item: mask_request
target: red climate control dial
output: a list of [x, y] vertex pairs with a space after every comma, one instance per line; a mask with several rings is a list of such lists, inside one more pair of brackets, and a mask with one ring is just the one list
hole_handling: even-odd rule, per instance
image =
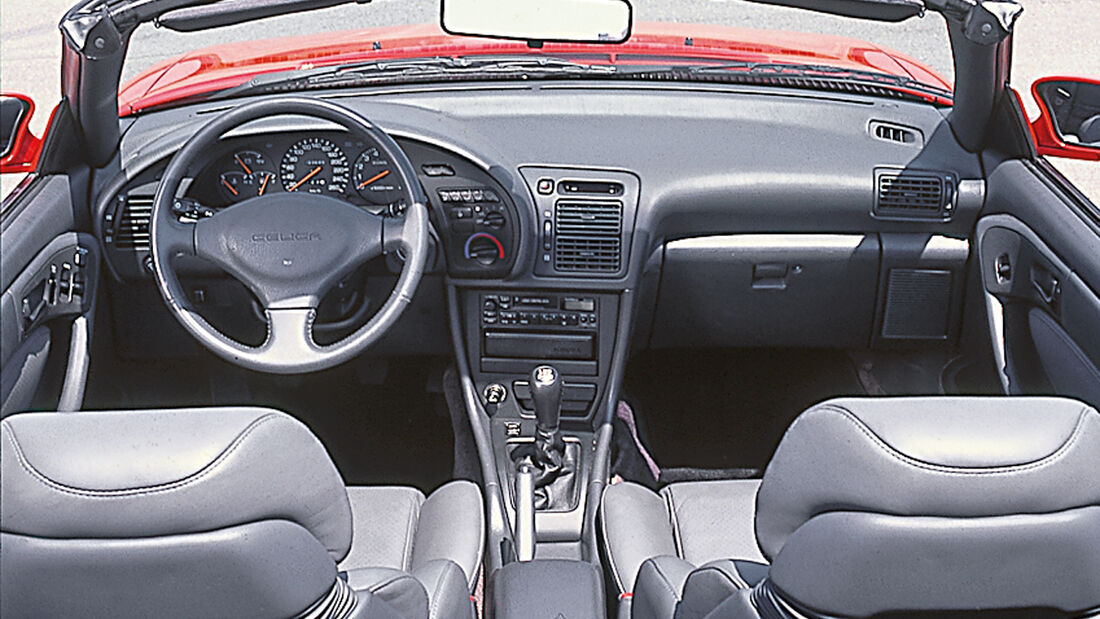
[[499, 260], [505, 260], [505, 250], [503, 245], [500, 240], [490, 233], [484, 232], [480, 232], [470, 236], [465, 242], [464, 251], [464, 256], [469, 260], [473, 260], [487, 266], [492, 264]]

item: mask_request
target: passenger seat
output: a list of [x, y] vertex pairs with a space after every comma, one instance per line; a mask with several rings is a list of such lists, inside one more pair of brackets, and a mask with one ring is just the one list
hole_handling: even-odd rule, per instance
[[631, 483], [607, 487], [601, 506], [601, 525], [609, 568], [621, 594], [620, 617], [692, 619], [698, 617], [799, 617], [965, 614], [973, 609], [1074, 617], [1100, 610], [1100, 449], [1100, 412], [1078, 401], [1048, 397], [911, 397], [835, 399], [816, 405], [799, 416], [785, 434], [761, 481], [731, 481], [672, 484], [658, 494]]

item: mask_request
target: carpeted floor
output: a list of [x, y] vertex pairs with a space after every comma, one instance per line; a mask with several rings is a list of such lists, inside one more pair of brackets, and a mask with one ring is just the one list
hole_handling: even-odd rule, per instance
[[764, 468], [787, 426], [805, 408], [830, 397], [846, 395], [866, 395], [854, 365], [844, 351], [809, 349], [746, 349], [709, 351], [689, 350], [647, 351], [631, 360], [624, 380], [624, 396], [634, 409], [643, 440], [661, 469], [677, 467], [710, 469]]
[[391, 359], [386, 372], [372, 366], [367, 358], [331, 370], [298, 377], [271, 376], [248, 373], [205, 354], [197, 358], [168, 363], [152, 361], [132, 362], [113, 359], [111, 368], [102, 363], [93, 369], [85, 404], [88, 409], [118, 409], [250, 404], [275, 408], [290, 413], [307, 424], [322, 441], [348, 484], [413, 485], [427, 492], [452, 478], [454, 436], [441, 389], [441, 372], [445, 359]]

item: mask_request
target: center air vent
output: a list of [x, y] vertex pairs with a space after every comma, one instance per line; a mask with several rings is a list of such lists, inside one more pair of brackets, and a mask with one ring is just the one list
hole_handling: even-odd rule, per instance
[[943, 173], [931, 173], [889, 170], [876, 170], [874, 211], [876, 215], [887, 217], [916, 218], [928, 218], [939, 219], [949, 217], [953, 210], [955, 181], [951, 174]]
[[621, 260], [623, 205], [620, 201], [573, 201], [563, 200], [556, 203], [555, 210], [556, 236], [554, 246], [554, 269], [561, 272], [615, 273], [619, 271]]
[[106, 240], [117, 248], [122, 249], [142, 250], [146, 251], [150, 249], [150, 234], [149, 230], [152, 208], [154, 199], [152, 195], [127, 195], [118, 218], [117, 226], [105, 225], [105, 229], [112, 232]]

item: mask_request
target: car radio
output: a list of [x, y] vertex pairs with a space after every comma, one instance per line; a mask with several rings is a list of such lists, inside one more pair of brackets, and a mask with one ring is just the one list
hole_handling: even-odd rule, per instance
[[595, 331], [598, 327], [598, 301], [593, 297], [534, 294], [484, 294], [480, 297], [482, 312], [481, 317], [482, 325], [486, 327], [537, 327], [541, 330]]

